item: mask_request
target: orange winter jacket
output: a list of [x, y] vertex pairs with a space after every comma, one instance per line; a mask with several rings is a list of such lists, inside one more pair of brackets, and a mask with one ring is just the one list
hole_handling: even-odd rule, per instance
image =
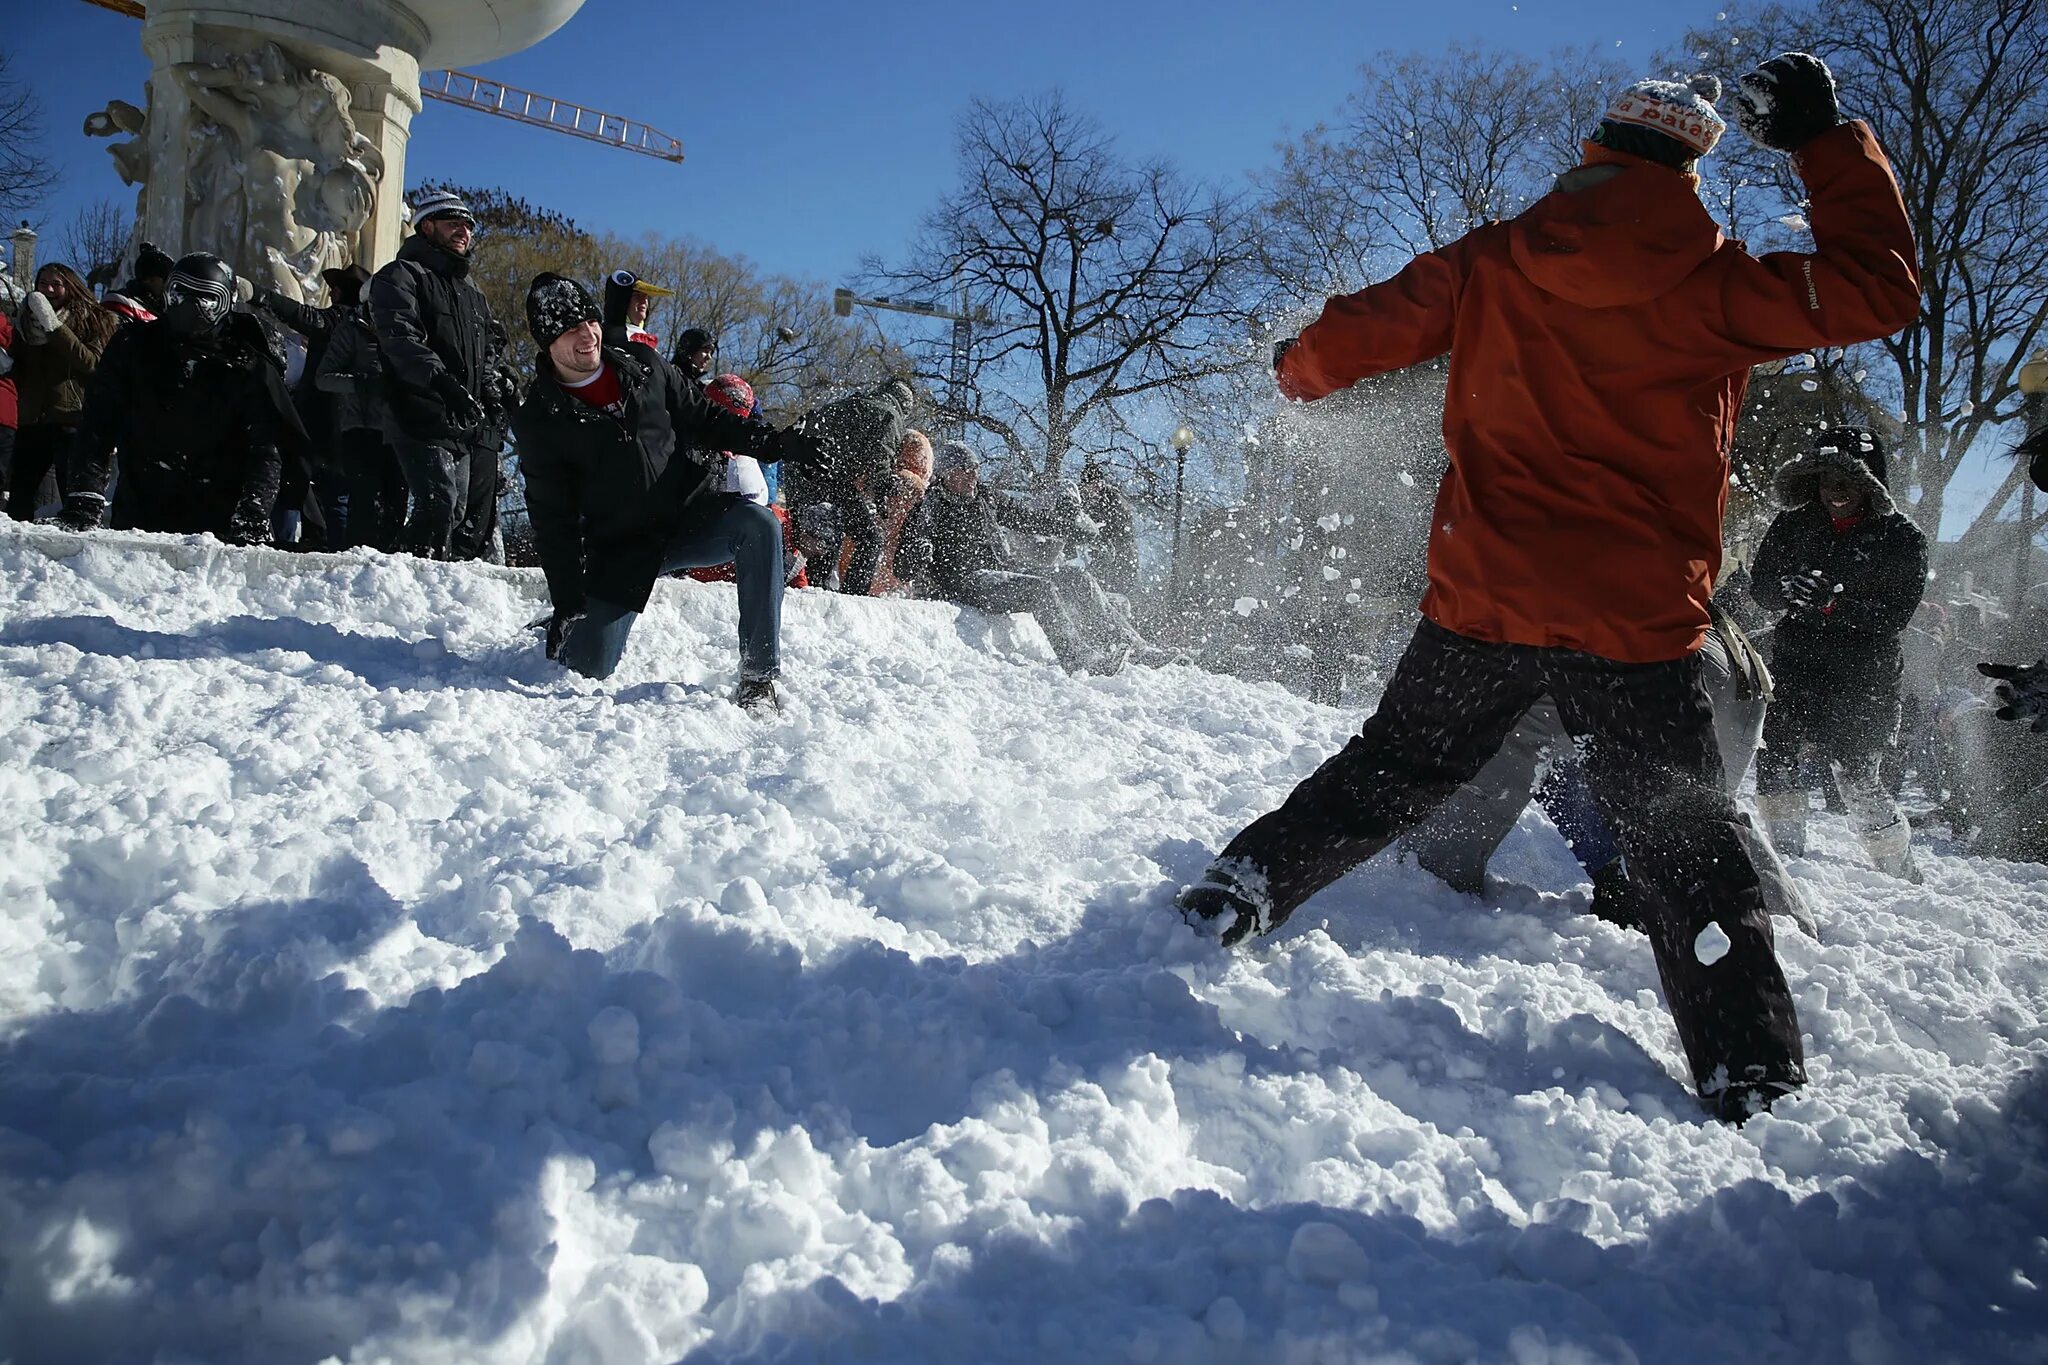
[[1892, 334], [1916, 318], [1920, 302], [1913, 234], [1887, 160], [1869, 129], [1856, 121], [1813, 138], [1794, 160], [1808, 190], [1815, 252], [1752, 256], [1720, 232], [1685, 176], [1646, 161], [1581, 167], [1515, 220], [1485, 226], [1360, 293], [1333, 299], [1284, 357], [1277, 378], [1288, 396], [1315, 400], [1369, 376], [1451, 354], [1443, 434], [1451, 462], [1436, 501], [1423, 614], [1441, 627], [1479, 640], [1577, 649], [1626, 663], [1676, 659], [1697, 648], [1710, 622], [1707, 606], [1719, 568], [1731, 445], [1751, 365], [1821, 346], [1841, 346]]

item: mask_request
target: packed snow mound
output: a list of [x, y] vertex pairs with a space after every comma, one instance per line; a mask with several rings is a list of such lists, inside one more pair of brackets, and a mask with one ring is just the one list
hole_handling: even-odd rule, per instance
[[540, 657], [537, 575], [362, 555], [300, 558], [185, 541], [4, 528], [0, 552], [0, 1359], [41, 1362], [397, 1362], [1566, 1360], [2034, 1358], [2046, 1331], [2048, 870], [1927, 853], [1922, 888], [1869, 871], [1845, 826], [1821, 819], [1808, 879], [1824, 939], [1780, 938], [1808, 1037], [1813, 1086], [1739, 1131], [1706, 1121], [1691, 1100], [1645, 942], [1595, 920], [1558, 836], [1532, 813], [1494, 864], [1511, 880], [1481, 902], [1386, 857], [1328, 890], [1257, 951], [1224, 955], [1180, 926], [1169, 900], [1227, 837], [1335, 749], [1359, 717], [1183, 667], [1068, 679], [1029, 626], [939, 606], [790, 594], [784, 716], [758, 721], [727, 702], [737, 647], [731, 587], [664, 583], [611, 682], [572, 680]]

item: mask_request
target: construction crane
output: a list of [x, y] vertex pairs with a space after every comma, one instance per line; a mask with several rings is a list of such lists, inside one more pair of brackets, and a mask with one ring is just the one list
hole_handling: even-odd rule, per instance
[[[678, 164], [686, 160], [680, 140], [643, 123], [464, 72], [444, 70], [420, 73], [421, 96]], [[84, 0], [89, 4], [132, 18], [146, 18], [146, 10], [140, 0]]]
[[972, 311], [962, 288], [956, 312], [925, 302], [858, 296], [850, 289], [841, 287], [834, 290], [834, 314], [839, 317], [850, 317], [855, 306], [908, 313], [950, 321], [952, 325], [949, 358], [947, 404], [952, 416], [949, 426], [964, 431], [969, 395], [969, 370], [974, 324], [993, 321], [989, 315]]

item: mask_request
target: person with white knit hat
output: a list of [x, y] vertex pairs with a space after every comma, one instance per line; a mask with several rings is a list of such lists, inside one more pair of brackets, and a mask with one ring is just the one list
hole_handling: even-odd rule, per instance
[[1735, 92], [1739, 123], [1754, 143], [1790, 154], [1809, 196], [1814, 250], [1752, 256], [1713, 223], [1690, 172], [1724, 132], [1715, 82], [1641, 82], [1620, 91], [1586, 144], [1584, 160], [1524, 213], [1419, 256], [1389, 280], [1330, 302], [1297, 340], [1276, 345], [1276, 379], [1283, 395], [1306, 402], [1449, 353], [1444, 436], [1450, 458], [1433, 517], [1423, 620], [1362, 733], [1224, 849], [1177, 904], [1190, 925], [1229, 944], [1276, 929], [1307, 898], [1423, 820], [1481, 768], [1528, 709], [1547, 694], [1586, 755], [1586, 776], [1621, 845], [1696, 1092], [1710, 1113], [1738, 1123], [1805, 1082], [1801, 1034], [1756, 870], [1769, 848], [1727, 795], [1699, 658], [1721, 556], [1730, 449], [1752, 365], [1806, 351], [1887, 337], [1913, 321], [1921, 305], [1914, 236], [1889, 164], [1868, 126], [1842, 117], [1832, 76], [1814, 56], [1787, 52], [1743, 76]]
[[370, 283], [369, 311], [383, 365], [393, 444], [411, 494], [412, 508], [403, 537], [406, 550], [430, 558], [470, 559], [482, 556], [495, 531], [500, 448], [509, 399], [503, 380], [505, 329], [493, 319], [484, 295], [469, 278], [477, 221], [469, 206], [451, 190], [416, 192], [411, 205], [412, 234]]

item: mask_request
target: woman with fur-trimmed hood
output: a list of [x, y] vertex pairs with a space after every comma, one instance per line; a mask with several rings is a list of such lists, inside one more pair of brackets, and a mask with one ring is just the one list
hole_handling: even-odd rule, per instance
[[1797, 777], [1802, 750], [1809, 746], [1829, 765], [1866, 848], [1881, 870], [1914, 880], [1909, 827], [1879, 774], [1881, 757], [1894, 739], [1900, 721], [1901, 638], [1921, 601], [1928, 570], [1925, 536], [1895, 503], [1886, 487], [1886, 457], [1875, 435], [1861, 428], [1841, 428], [1823, 433], [1815, 448], [1786, 465], [1776, 477], [1777, 500], [1787, 509], [1771, 524], [1751, 568], [1751, 595], [1768, 611], [1783, 614], [1772, 634], [1772, 666], [1776, 687], [1758, 758], [1759, 806], [1775, 846], [1786, 856], [1804, 855], [1808, 795]]

